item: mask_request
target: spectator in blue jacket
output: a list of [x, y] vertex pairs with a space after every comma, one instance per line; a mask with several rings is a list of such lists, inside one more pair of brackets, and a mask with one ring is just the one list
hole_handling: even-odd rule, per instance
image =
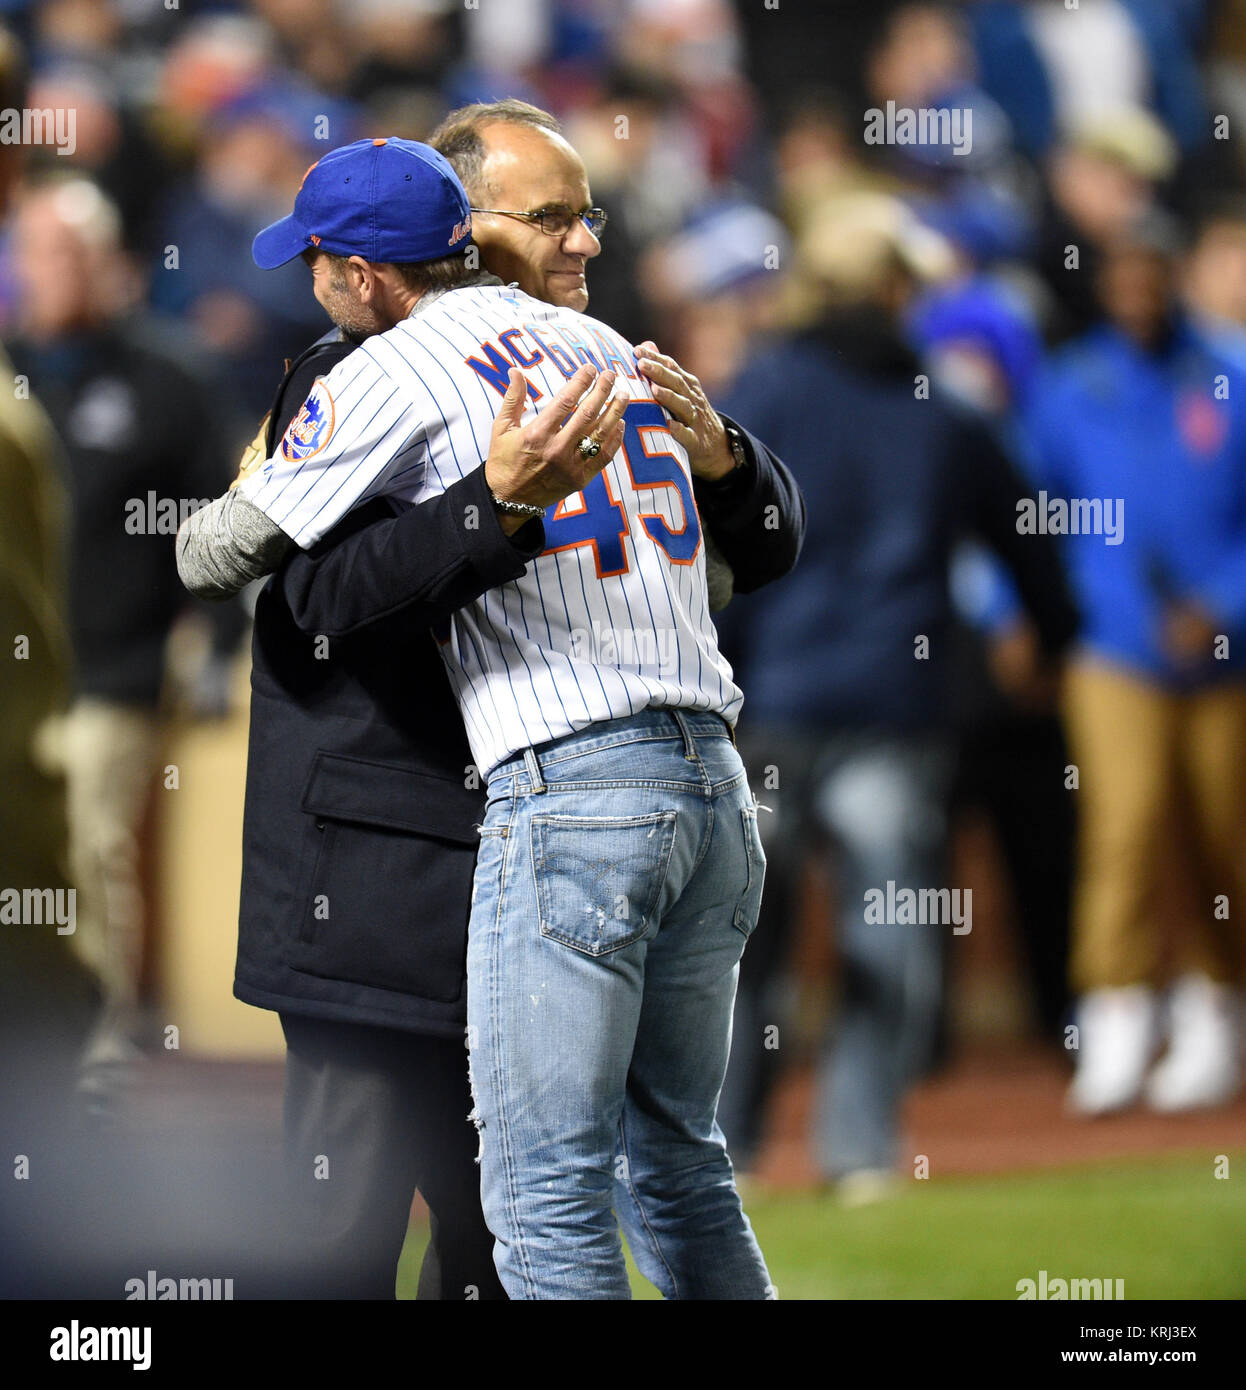
[[[1083, 616], [1080, 649], [1067, 674], [1066, 713], [1077, 779], [1081, 828], [1080, 865], [1074, 905], [1072, 979], [1080, 999], [1078, 1064], [1069, 1102], [1079, 1113], [1096, 1114], [1128, 1106], [1141, 1096], [1162, 1111], [1217, 1104], [1233, 1096], [1239, 1084], [1234, 986], [1241, 976], [1240, 928], [1228, 905], [1246, 900], [1243, 866], [1246, 792], [1246, 360], [1232, 340], [1197, 326], [1177, 308], [1175, 248], [1166, 229], [1146, 221], [1120, 238], [1103, 260], [1098, 286], [1107, 321], [1059, 355], [1036, 394], [1030, 423], [1040, 504], [1036, 525], [1064, 532], [1070, 574]], [[1147, 1076], [1156, 1042], [1160, 885], [1174, 873], [1184, 851], [1197, 897], [1178, 945], [1179, 977], [1169, 1007], [1170, 1043], [1165, 1059]]]
[[838, 893], [838, 953], [843, 977], [837, 1036], [821, 1068], [816, 1153], [823, 1174], [842, 1183], [846, 1201], [885, 1191], [898, 1156], [896, 1117], [905, 1089], [931, 1064], [941, 1012], [944, 950], [966, 922], [912, 920], [899, 907], [898, 892], [947, 889], [947, 823], [955, 756], [949, 683], [952, 613], [948, 590], [949, 555], [962, 534], [976, 534], [1007, 562], [1049, 655], [1058, 652], [1076, 626], [1053, 543], [1017, 534], [1017, 503], [1026, 486], [985, 428], [930, 385], [901, 338], [897, 321], [929, 259], [925, 240], [890, 198], [843, 198], [813, 218], [801, 253], [812, 274], [805, 302], [824, 300], [820, 319], [750, 361], [729, 398], [781, 440], [809, 504], [807, 542], [799, 569], [764, 593], [739, 599], [729, 612], [728, 646], [749, 698], [743, 728], [752, 783], [769, 812], [760, 818], [769, 860], [763, 927], [754, 936], [768, 948], [742, 968], [732, 1062], [719, 1119], [735, 1151], [755, 1146], [768, 1060], [767, 1029], [778, 1016], [768, 995], [788, 937], [805, 850], [812, 839], [830, 847]]

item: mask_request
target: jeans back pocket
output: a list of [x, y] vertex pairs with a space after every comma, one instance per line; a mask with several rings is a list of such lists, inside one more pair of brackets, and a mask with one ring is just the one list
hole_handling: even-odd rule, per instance
[[621, 818], [537, 814], [531, 821], [532, 859], [542, 935], [596, 958], [623, 948], [644, 936], [650, 925], [668, 873], [675, 837], [676, 811], [671, 810]]

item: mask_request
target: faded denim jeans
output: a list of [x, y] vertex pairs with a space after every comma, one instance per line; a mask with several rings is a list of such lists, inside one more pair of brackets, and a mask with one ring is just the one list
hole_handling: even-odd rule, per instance
[[482, 1199], [501, 1279], [512, 1299], [627, 1299], [630, 1295], [619, 1232], [621, 1222], [638, 1267], [668, 1299], [760, 1299], [774, 1296], [762, 1256], [739, 1200], [716, 1109], [727, 1063], [739, 959], [757, 920], [765, 863], [746, 775], [723, 720], [706, 713], [647, 710], [629, 718], [606, 721], [506, 761], [491, 773], [476, 876], [468, 945], [468, 1038], [481, 1151]]

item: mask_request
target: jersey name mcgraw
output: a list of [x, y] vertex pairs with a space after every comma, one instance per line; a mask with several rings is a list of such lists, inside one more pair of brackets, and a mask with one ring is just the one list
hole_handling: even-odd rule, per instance
[[487, 454], [493, 421], [512, 365], [522, 368], [528, 383], [527, 411], [533, 411], [585, 362], [619, 374], [615, 390], [629, 392], [623, 447], [591, 483], [546, 512], [546, 548], [520, 579], [500, 586], [457, 613], [439, 639], [477, 764], [483, 774], [516, 751], [561, 737], [593, 722], [656, 707], [715, 711], [733, 724], [743, 699], [719, 650], [706, 595], [702, 537], [686, 452], [670, 433], [668, 419], [636, 368], [634, 349], [605, 325], [577, 312], [544, 304], [513, 288], [490, 286], [454, 290], [386, 333], [371, 338], [320, 380], [272, 457], [238, 489], [305, 549], [323, 537], [352, 507], [385, 496], [397, 510], [428, 500], [476, 468]]

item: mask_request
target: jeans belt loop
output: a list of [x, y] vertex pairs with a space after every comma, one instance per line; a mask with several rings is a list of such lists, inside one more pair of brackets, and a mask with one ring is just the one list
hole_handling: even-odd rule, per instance
[[545, 792], [546, 788], [537, 756], [533, 748], [530, 746], [524, 749], [524, 762], [529, 776], [532, 792], [537, 794]]
[[691, 761], [697, 761], [699, 757], [691, 729], [683, 712], [677, 708], [670, 711], [680, 730], [683, 738], [685, 749], [684, 759]]

